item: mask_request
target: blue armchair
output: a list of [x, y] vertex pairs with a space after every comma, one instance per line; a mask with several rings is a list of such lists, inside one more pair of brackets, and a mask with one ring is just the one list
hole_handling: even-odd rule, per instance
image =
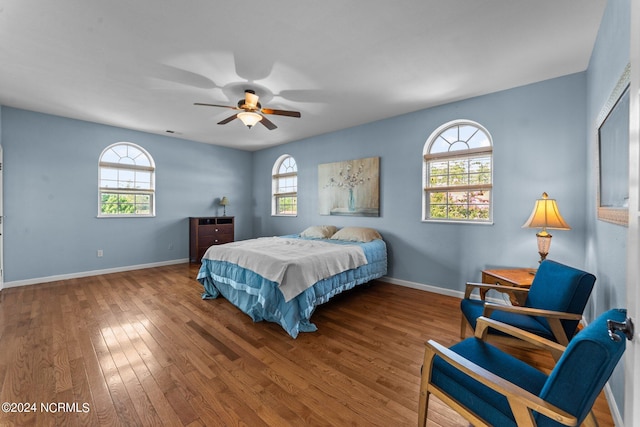
[[[546, 260], [541, 263], [529, 289], [487, 284], [467, 283], [464, 297], [461, 303], [462, 319], [461, 324], [461, 338], [465, 338], [465, 331], [467, 322], [475, 331], [476, 319], [482, 316], [488, 317], [535, 334], [547, 339], [566, 345], [575, 334], [596, 279], [592, 274], [551, 260]], [[521, 307], [504, 304], [497, 304], [484, 301], [484, 296], [488, 290], [512, 293], [518, 299], [526, 301]], [[480, 291], [481, 299], [471, 299], [472, 292], [476, 289]]]
[[[583, 421], [594, 426], [595, 418], [588, 417], [594, 402], [619, 361], [625, 349], [627, 335], [610, 326], [610, 322], [625, 322], [626, 310], [615, 309], [604, 313], [575, 336], [567, 347], [485, 317], [478, 319], [475, 337], [468, 338], [448, 349], [433, 341], [426, 344], [420, 389], [419, 412], [419, 426], [425, 427], [428, 411], [429, 396], [433, 394], [459, 413], [475, 426], [541, 426], [580, 425]], [[484, 341], [490, 328], [530, 341], [535, 346], [563, 352], [549, 376]]]

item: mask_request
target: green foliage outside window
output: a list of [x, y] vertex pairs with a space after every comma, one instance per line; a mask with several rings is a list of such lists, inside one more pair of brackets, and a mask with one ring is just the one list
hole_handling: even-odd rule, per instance
[[106, 215], [147, 215], [151, 214], [151, 199], [150, 195], [140, 194], [129, 194], [107, 193], [102, 193], [101, 198], [101, 214]]
[[491, 159], [488, 157], [481, 158], [459, 159], [455, 159], [447, 161], [435, 161], [430, 163], [429, 168], [429, 182], [431, 187], [463, 185], [486, 184], [491, 184]]
[[277, 215], [297, 215], [297, 196], [282, 196], [277, 198]]
[[[490, 220], [490, 191], [476, 190], [471, 188], [458, 191], [429, 191], [429, 209], [430, 217], [435, 219], [474, 220]], [[429, 185], [435, 190], [439, 187], [469, 186], [485, 184], [491, 184], [491, 157], [474, 157], [476, 158], [456, 159], [431, 162], [429, 166]]]
[[485, 191], [451, 192], [435, 192], [430, 194], [430, 214], [431, 218], [442, 219], [464, 220], [468, 219], [479, 220], [489, 220], [489, 215], [490, 191]]

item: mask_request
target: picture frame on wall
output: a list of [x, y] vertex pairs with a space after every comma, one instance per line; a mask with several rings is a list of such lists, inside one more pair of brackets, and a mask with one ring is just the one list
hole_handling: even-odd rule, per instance
[[379, 165], [380, 161], [379, 156], [324, 164], [318, 165], [318, 172], [319, 198], [318, 203], [320, 215], [362, 216], [371, 217], [380, 217]]
[[629, 143], [629, 117], [630, 95], [629, 87], [630, 81], [630, 66], [628, 64], [597, 119], [597, 185], [596, 206], [598, 219], [604, 221], [624, 226], [628, 226], [628, 207], [629, 185], [628, 175]]

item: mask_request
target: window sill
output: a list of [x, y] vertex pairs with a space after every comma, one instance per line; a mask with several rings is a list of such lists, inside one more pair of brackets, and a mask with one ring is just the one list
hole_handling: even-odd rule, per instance
[[151, 215], [98, 215], [95, 217], [101, 219], [108, 218], [153, 218], [157, 215], [153, 214]]
[[456, 224], [461, 224], [484, 225], [488, 225], [490, 226], [494, 224], [492, 220], [490, 221], [480, 221], [458, 220], [448, 220], [422, 219], [421, 221], [424, 223], [433, 223]]

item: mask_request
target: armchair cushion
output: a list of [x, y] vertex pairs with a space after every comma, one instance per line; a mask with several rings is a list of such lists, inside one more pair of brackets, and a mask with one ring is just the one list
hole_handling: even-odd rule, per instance
[[[436, 356], [433, 363], [431, 382], [451, 396], [456, 396], [456, 400], [476, 414], [481, 414], [489, 424], [497, 426], [516, 426], [509, 404], [505, 396], [487, 387]], [[519, 386], [535, 395], [539, 394], [547, 379], [546, 375], [516, 358], [504, 353], [493, 346], [477, 338], [473, 337], [454, 345], [450, 349], [483, 368]]]
[[[518, 328], [535, 334], [550, 340], [556, 341], [547, 322], [543, 324], [539, 321], [539, 317], [499, 311], [494, 311], [490, 317], [498, 321], [514, 326]], [[464, 299], [461, 302], [461, 309], [465, 316], [475, 331], [477, 320], [482, 315], [483, 317], [484, 302], [480, 300]], [[492, 331], [492, 333], [503, 335], [498, 331]]]
[[[583, 271], [551, 260], [545, 260], [540, 265], [528, 293], [523, 307], [573, 314], [582, 314], [592, 291], [596, 278], [591, 274]], [[489, 317], [538, 335], [545, 338], [560, 342], [559, 338], [555, 335], [546, 317], [504, 312], [496, 310]], [[484, 305], [483, 301], [467, 298], [463, 298], [461, 302], [461, 310], [464, 317], [460, 335], [464, 336], [464, 319], [466, 319], [475, 331], [477, 318], [483, 315]], [[567, 338], [562, 338], [564, 344], [574, 336], [578, 326], [579, 320], [575, 319], [563, 319], [559, 321]]]

